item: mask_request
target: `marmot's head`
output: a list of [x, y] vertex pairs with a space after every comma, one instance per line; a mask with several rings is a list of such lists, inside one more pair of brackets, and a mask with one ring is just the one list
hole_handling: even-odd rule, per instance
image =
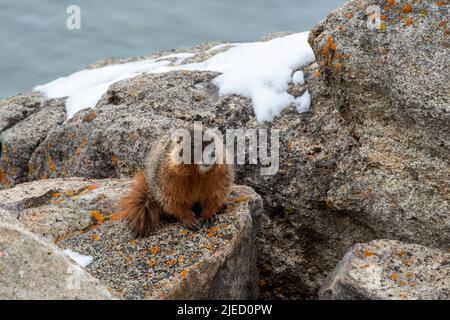
[[[218, 155], [216, 143], [224, 143], [215, 141], [215, 136], [210, 134], [205, 130], [186, 129], [176, 130], [176, 132], [172, 135], [169, 154], [170, 158], [170, 162], [180, 174], [191, 174], [196, 171], [202, 174], [208, 172], [216, 166], [218, 161]], [[223, 151], [219, 150], [219, 154]]]

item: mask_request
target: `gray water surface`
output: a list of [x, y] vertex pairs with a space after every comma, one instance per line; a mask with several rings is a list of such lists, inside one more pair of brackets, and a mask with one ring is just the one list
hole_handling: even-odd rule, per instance
[[[266, 34], [279, 31], [308, 31], [332, 10], [343, 4], [345, 0], [192, 0], [81, 0], [77, 1], [57, 0], [0, 0], [0, 97], [2, 98], [29, 90], [35, 85], [42, 84], [81, 69], [88, 64], [104, 58], [113, 57], [139, 56], [166, 49], [191, 46], [206, 41], [230, 41], [234, 42], [255, 41]], [[75, 4], [81, 8], [81, 30], [70, 30], [66, 28], [67, 6]]]

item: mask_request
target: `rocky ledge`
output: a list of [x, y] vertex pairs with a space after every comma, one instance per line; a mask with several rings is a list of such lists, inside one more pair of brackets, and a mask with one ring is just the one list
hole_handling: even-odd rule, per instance
[[408, 244], [390, 240], [379, 240], [364, 244], [358, 244], [351, 248], [328, 278], [319, 292], [319, 296], [323, 299], [353, 300], [358, 299], [380, 299], [387, 300], [391, 299], [406, 300], [416, 299], [421, 300], [436, 300], [441, 299], [446, 300], [450, 298], [450, 253], [414, 244]]
[[[10, 189], [0, 191], [0, 202], [6, 210], [0, 211], [0, 299], [108, 299], [112, 298], [127, 299], [241, 299], [256, 298], [258, 294], [255, 242], [258, 220], [262, 210], [262, 199], [249, 187], [235, 186], [216, 222], [210, 227], [203, 226], [199, 231], [191, 231], [174, 221], [163, 221], [160, 229], [148, 238], [134, 239], [123, 221], [117, 216], [117, 202], [130, 185], [131, 181], [124, 179], [91, 180], [79, 178], [46, 180], [22, 184]], [[91, 262], [83, 270], [61, 250], [67, 250], [88, 257]]]

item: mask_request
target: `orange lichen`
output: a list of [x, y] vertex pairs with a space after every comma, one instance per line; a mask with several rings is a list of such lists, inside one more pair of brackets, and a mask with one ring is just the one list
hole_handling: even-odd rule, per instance
[[383, 14], [384, 15], [381, 15], [380, 19], [384, 21], [387, 19], [387, 15]]
[[137, 240], [135, 239], [133, 239], [129, 241], [129, 244], [133, 246], [135, 246], [137, 242]]
[[353, 17], [353, 14], [352, 13], [348, 13], [350, 14], [347, 14], [347, 17], [350, 21]]
[[114, 155], [111, 157], [111, 161], [114, 166], [117, 166], [119, 159], [117, 156]]
[[436, 4], [438, 7], [445, 6], [445, 2], [443, 1], [438, 1]]
[[330, 50], [335, 51], [336, 51], [336, 47], [337, 48], [333, 38], [329, 35], [327, 39], [327, 46]]
[[177, 260], [169, 260], [165, 261], [165, 264], [168, 265], [172, 266], [173, 265], [177, 264]]
[[83, 122], [88, 122], [88, 123], [95, 119], [97, 115], [96, 114], [95, 112], [90, 112], [90, 113], [84, 116], [83, 118]]
[[373, 253], [368, 250], [369, 249], [364, 249], [364, 256], [367, 257], [373, 256]]
[[156, 261], [153, 259], [148, 259], [146, 263], [147, 263], [148, 266], [152, 267], [156, 265]]
[[393, 6], [395, 5], [395, 0], [388, 0], [388, 5]]
[[413, 10], [412, 9], [411, 5], [407, 4], [406, 4], [404, 5], [403, 5], [402, 9], [404, 13], [409, 13]]
[[366, 265], [361, 266], [361, 268], [366, 269], [370, 266], [368, 264], [364, 264]]
[[447, 21], [445, 20], [443, 20], [439, 22], [439, 27], [441, 28], [445, 28], [447, 23]]
[[412, 265], [412, 260], [410, 259], [405, 259], [404, 262], [406, 265]]
[[105, 218], [100, 212], [99, 210], [93, 210], [91, 213], [91, 217], [95, 219], [98, 224], [100, 224], [104, 222]]
[[53, 161], [49, 155], [47, 158], [47, 160], [48, 166], [51, 173], [55, 172], [56, 168], [56, 167]]
[[406, 26], [410, 26], [412, 23], [412, 19], [410, 18], [406, 18], [405, 20], [405, 24]]
[[185, 229], [181, 229], [183, 230], [180, 230], [180, 234], [185, 235], [186, 235], [190, 232], [189, 231]]
[[51, 196], [55, 198], [58, 198], [62, 195], [59, 193], [52, 193]]
[[78, 157], [80, 155], [82, 150], [87, 144], [87, 140], [85, 139], [84, 139], [81, 144], [77, 147], [75, 152]]
[[390, 276], [390, 277], [393, 281], [397, 281], [398, 279], [398, 275], [395, 273]]
[[406, 278], [410, 279], [414, 277], [412, 276], [414, 276], [412, 272], [408, 272], [406, 275]]
[[90, 191], [92, 191], [96, 189], [98, 187], [94, 184], [90, 185], [88, 185], [85, 189], [85, 190]]
[[339, 73], [341, 69], [341, 65], [338, 61], [335, 65], [336, 73]]
[[151, 247], [149, 250], [152, 255], [154, 255], [158, 254], [161, 250], [162, 249], [158, 246], [153, 246], [155, 247]]
[[65, 193], [67, 197], [72, 197], [74, 195], [74, 191], [72, 190], [68, 190], [70, 191], [66, 191]]
[[222, 233], [218, 233], [217, 236], [218, 238], [222, 238], [223, 236], [223, 234]]
[[182, 256], [178, 257], [178, 263], [180, 264], [184, 263], [184, 262], [186, 258], [185, 256], [181, 255]]
[[238, 197], [234, 198], [228, 198], [227, 201], [233, 203], [237, 203], [246, 201], [250, 200], [250, 197], [243, 195], [239, 195]]
[[398, 285], [400, 286], [404, 286], [406, 283], [403, 281], [398, 281]]
[[183, 270], [180, 274], [182, 279], [186, 279], [187, 275], [187, 271], [185, 270]]
[[210, 233], [209, 231], [207, 235], [208, 237], [209, 238], [210, 238], [214, 237], [214, 234], [211, 230]]
[[316, 70], [318, 71], [314, 72], [314, 77], [318, 78], [322, 75], [321, 74], [320, 70]]
[[92, 237], [93, 240], [98, 241], [100, 240], [100, 236], [97, 234], [93, 234]]

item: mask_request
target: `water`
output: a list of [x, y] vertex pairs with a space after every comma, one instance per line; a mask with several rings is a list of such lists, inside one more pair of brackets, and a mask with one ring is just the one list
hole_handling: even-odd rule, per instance
[[[139, 56], [166, 49], [191, 46], [206, 41], [254, 41], [271, 32], [284, 31], [304, 31], [309, 30], [332, 10], [343, 4], [346, 0], [175, 0], [135, 0], [131, 1], [107, 0], [32, 0], [0, 0], [0, 98], [30, 90], [34, 85], [42, 84], [81, 69], [88, 64], [104, 58], [113, 57]], [[70, 30], [66, 28], [67, 7], [72, 4], [78, 4], [81, 9], [81, 30]]]

